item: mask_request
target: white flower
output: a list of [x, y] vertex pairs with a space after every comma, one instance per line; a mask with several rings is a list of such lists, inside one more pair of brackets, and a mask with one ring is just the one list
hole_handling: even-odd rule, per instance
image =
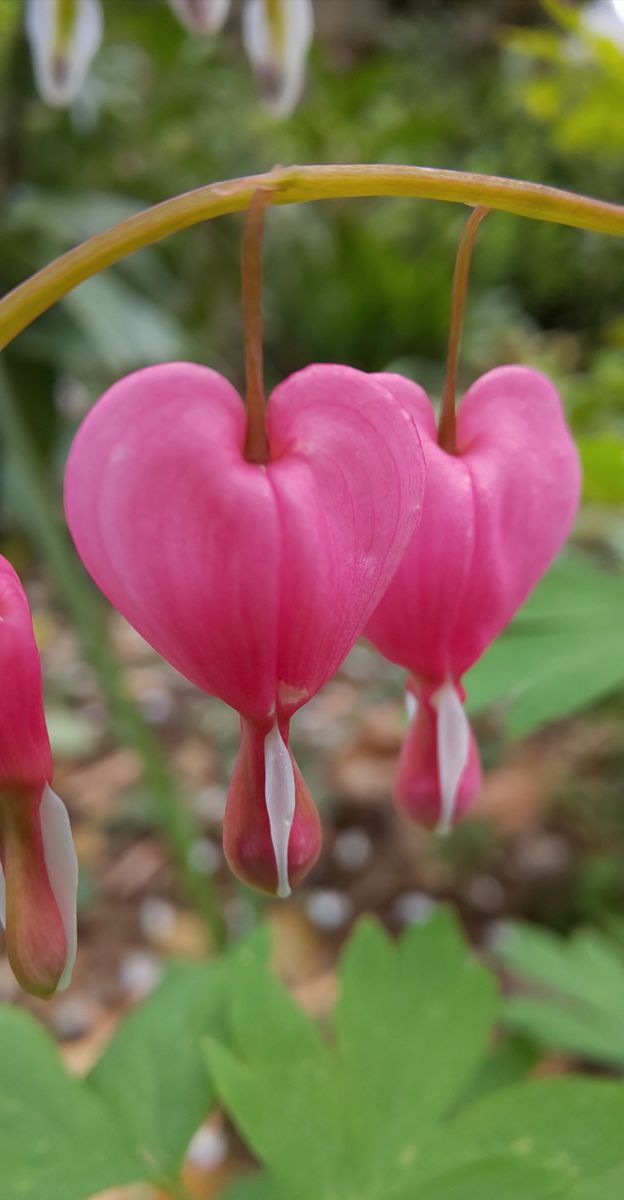
[[243, 11], [243, 42], [253, 67], [258, 76], [264, 96], [270, 109], [277, 115], [283, 116], [291, 112], [298, 100], [303, 87], [307, 54], [312, 40], [314, 22], [312, 0], [246, 0]]
[[100, 0], [27, 0], [25, 26], [31, 50], [35, 78], [39, 94], [49, 104], [55, 107], [66, 107], [75, 99], [82, 89], [90, 64], [102, 41], [103, 19]]
[[583, 27], [590, 33], [602, 36], [608, 39], [620, 50], [624, 50], [624, 0], [592, 0], [582, 9], [581, 19]]

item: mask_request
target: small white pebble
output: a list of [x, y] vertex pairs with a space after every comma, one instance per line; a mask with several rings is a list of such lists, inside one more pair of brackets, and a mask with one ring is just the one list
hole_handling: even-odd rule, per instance
[[55, 1032], [61, 1040], [67, 1041], [79, 1038], [87, 1034], [94, 1024], [99, 1014], [98, 1006], [86, 996], [82, 995], [73, 996], [69, 995], [56, 999], [51, 1011], [51, 1022]]
[[372, 845], [370, 837], [366, 831], [357, 827], [341, 830], [335, 837], [333, 848], [333, 856], [338, 865], [345, 870], [352, 872], [360, 871], [369, 861], [372, 853]]
[[125, 956], [121, 964], [119, 974], [119, 984], [124, 997], [134, 1001], [138, 1001], [148, 996], [154, 989], [159, 982], [162, 975], [162, 965], [156, 955], [143, 951], [132, 951]]
[[175, 925], [176, 915], [174, 906], [167, 900], [157, 897], [149, 897], [144, 899], [140, 906], [139, 917], [141, 930], [149, 940], [159, 940], [171, 934]]
[[308, 894], [305, 901], [306, 912], [311, 922], [319, 928], [328, 932], [336, 930], [344, 926], [351, 916], [353, 911], [353, 904], [349, 896], [332, 889], [316, 889]]
[[224, 1133], [219, 1129], [213, 1126], [207, 1125], [200, 1128], [192, 1139], [187, 1152], [187, 1161], [203, 1171], [213, 1170], [221, 1164], [228, 1154], [228, 1142]]
[[139, 700], [139, 704], [143, 717], [149, 724], [160, 725], [166, 723], [172, 716], [175, 711], [175, 701], [171, 692], [164, 688], [153, 687], [146, 691]]
[[571, 855], [570, 846], [563, 836], [553, 833], [544, 833], [536, 837], [532, 836], [521, 842], [517, 848], [515, 858], [515, 864], [522, 874], [532, 878], [539, 878], [564, 871], [569, 866]]
[[195, 812], [199, 818], [206, 821], [222, 822], [224, 814], [227, 794], [224, 788], [215, 785], [202, 788], [197, 794], [194, 801]]
[[474, 907], [486, 913], [494, 912], [502, 907], [505, 897], [505, 891], [499, 880], [490, 875], [482, 875], [472, 880], [467, 889], [467, 898]]
[[437, 902], [425, 892], [411, 891], [402, 894], [397, 897], [393, 905], [393, 917], [401, 925], [425, 924], [437, 906]]
[[208, 876], [214, 875], [220, 867], [222, 860], [222, 852], [215, 842], [208, 838], [202, 838], [194, 841], [188, 853], [188, 863], [196, 872]]

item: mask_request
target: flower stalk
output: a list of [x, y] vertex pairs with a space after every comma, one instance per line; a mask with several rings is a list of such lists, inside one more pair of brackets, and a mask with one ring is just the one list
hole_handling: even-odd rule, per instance
[[453, 276], [448, 348], [446, 373], [438, 432], [438, 440], [440, 447], [453, 455], [456, 451], [456, 417], [455, 406], [458, 362], [465, 312], [471, 260], [477, 233], [482, 220], [490, 210], [485, 205], [475, 208], [465, 225], [458, 248]]
[[120, 222], [64, 254], [6, 295], [0, 302], [0, 349], [78, 284], [131, 253], [197, 223], [246, 209], [257, 189], [270, 189], [270, 204], [285, 204], [327, 199], [389, 196], [434, 199], [479, 206], [619, 237], [624, 236], [624, 206], [525, 181], [442, 169], [384, 165], [316, 165], [304, 167], [281, 168], [259, 175], [212, 184], [175, 197]]
[[252, 197], [246, 215], [243, 235], [241, 285], [245, 351], [247, 424], [245, 456], [248, 461], [261, 464], [269, 461], [269, 448], [266, 428], [263, 361], [262, 282], [262, 245], [266, 207], [270, 200], [270, 193], [265, 189], [258, 189]]

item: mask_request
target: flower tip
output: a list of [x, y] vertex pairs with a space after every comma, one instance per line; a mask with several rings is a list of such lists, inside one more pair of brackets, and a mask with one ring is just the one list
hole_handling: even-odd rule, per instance
[[481, 771], [477, 747], [462, 702], [462, 693], [451, 680], [434, 690], [420, 689], [417, 697], [409, 687], [408, 695], [415, 714], [401, 751], [395, 787], [395, 798], [399, 806], [411, 819], [443, 836], [447, 834], [473, 803], [481, 788]]
[[0, 919], [5, 928], [9, 961], [18, 983], [30, 994], [46, 999], [69, 986], [76, 954], [77, 936], [76, 905], [78, 866], [67, 812], [61, 800], [46, 783], [39, 801], [32, 794], [3, 797], [0, 827]]
[[223, 831], [224, 853], [232, 871], [243, 882], [276, 898], [286, 898], [317, 861], [321, 845], [320, 821], [315, 805], [282, 733], [275, 724], [267, 734], [243, 719], [241, 746], [229, 789]]

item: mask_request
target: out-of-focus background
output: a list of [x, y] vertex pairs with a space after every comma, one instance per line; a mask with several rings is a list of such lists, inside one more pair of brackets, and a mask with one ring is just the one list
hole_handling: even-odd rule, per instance
[[[269, 906], [282, 964], [313, 1009], [331, 992], [334, 953], [358, 913], [374, 909], [396, 930], [425, 916], [438, 899], [454, 899], [472, 935], [486, 946], [506, 919], [522, 915], [564, 932], [589, 921], [603, 927], [624, 916], [624, 519], [624, 244], [615, 239], [493, 212], [482, 227], [475, 255], [461, 365], [462, 386], [501, 362], [525, 362], [547, 371], [560, 387], [585, 465], [585, 497], [573, 544], [515, 626], [466, 680], [487, 775], [475, 813], [443, 842], [409, 825], [390, 802], [394, 762], [405, 728], [402, 674], [363, 644], [292, 725], [294, 751], [322, 811], [325, 851], [292, 902]], [[314, 0], [315, 31], [302, 97], [292, 114], [277, 118], [265, 108], [241, 42], [239, 3], [215, 38], [185, 30], [165, 0], [104, 0], [104, 36], [79, 97], [66, 109], [51, 108], [37, 96], [19, 0], [0, 0], [1, 209], [0, 290], [5, 292], [76, 242], [149, 204], [201, 184], [292, 163], [384, 162], [427, 165], [518, 176], [621, 202], [624, 197], [624, 5], [608, 0], [568, 6], [520, 0]], [[72, 990], [46, 1007], [33, 1003], [79, 1070], [93, 1060], [121, 1011], [151, 990], [169, 953], [205, 953], [206, 931], [174, 868], [172, 846], [190, 845], [190, 874], [216, 890], [233, 934], [253, 923], [259, 903], [228, 875], [220, 850], [220, 818], [237, 743], [237, 716], [181, 679], [99, 600], [72, 555], [59, 518], [63, 462], [77, 423], [102, 391], [123, 373], [151, 362], [184, 357], [207, 363], [242, 385], [239, 267], [240, 217], [193, 228], [132, 257], [80, 287], [16, 339], [4, 354], [0, 408], [0, 546], [26, 580], [45, 668], [47, 711], [56, 762], [56, 788], [70, 807], [82, 869], [79, 956]], [[439, 396], [443, 376], [453, 258], [466, 212], [454, 205], [412, 200], [361, 200], [292, 206], [268, 214], [265, 256], [265, 339], [267, 386], [311, 361], [343, 361], [365, 370], [401, 370]], [[0, 953], [0, 998], [23, 1002]]]

